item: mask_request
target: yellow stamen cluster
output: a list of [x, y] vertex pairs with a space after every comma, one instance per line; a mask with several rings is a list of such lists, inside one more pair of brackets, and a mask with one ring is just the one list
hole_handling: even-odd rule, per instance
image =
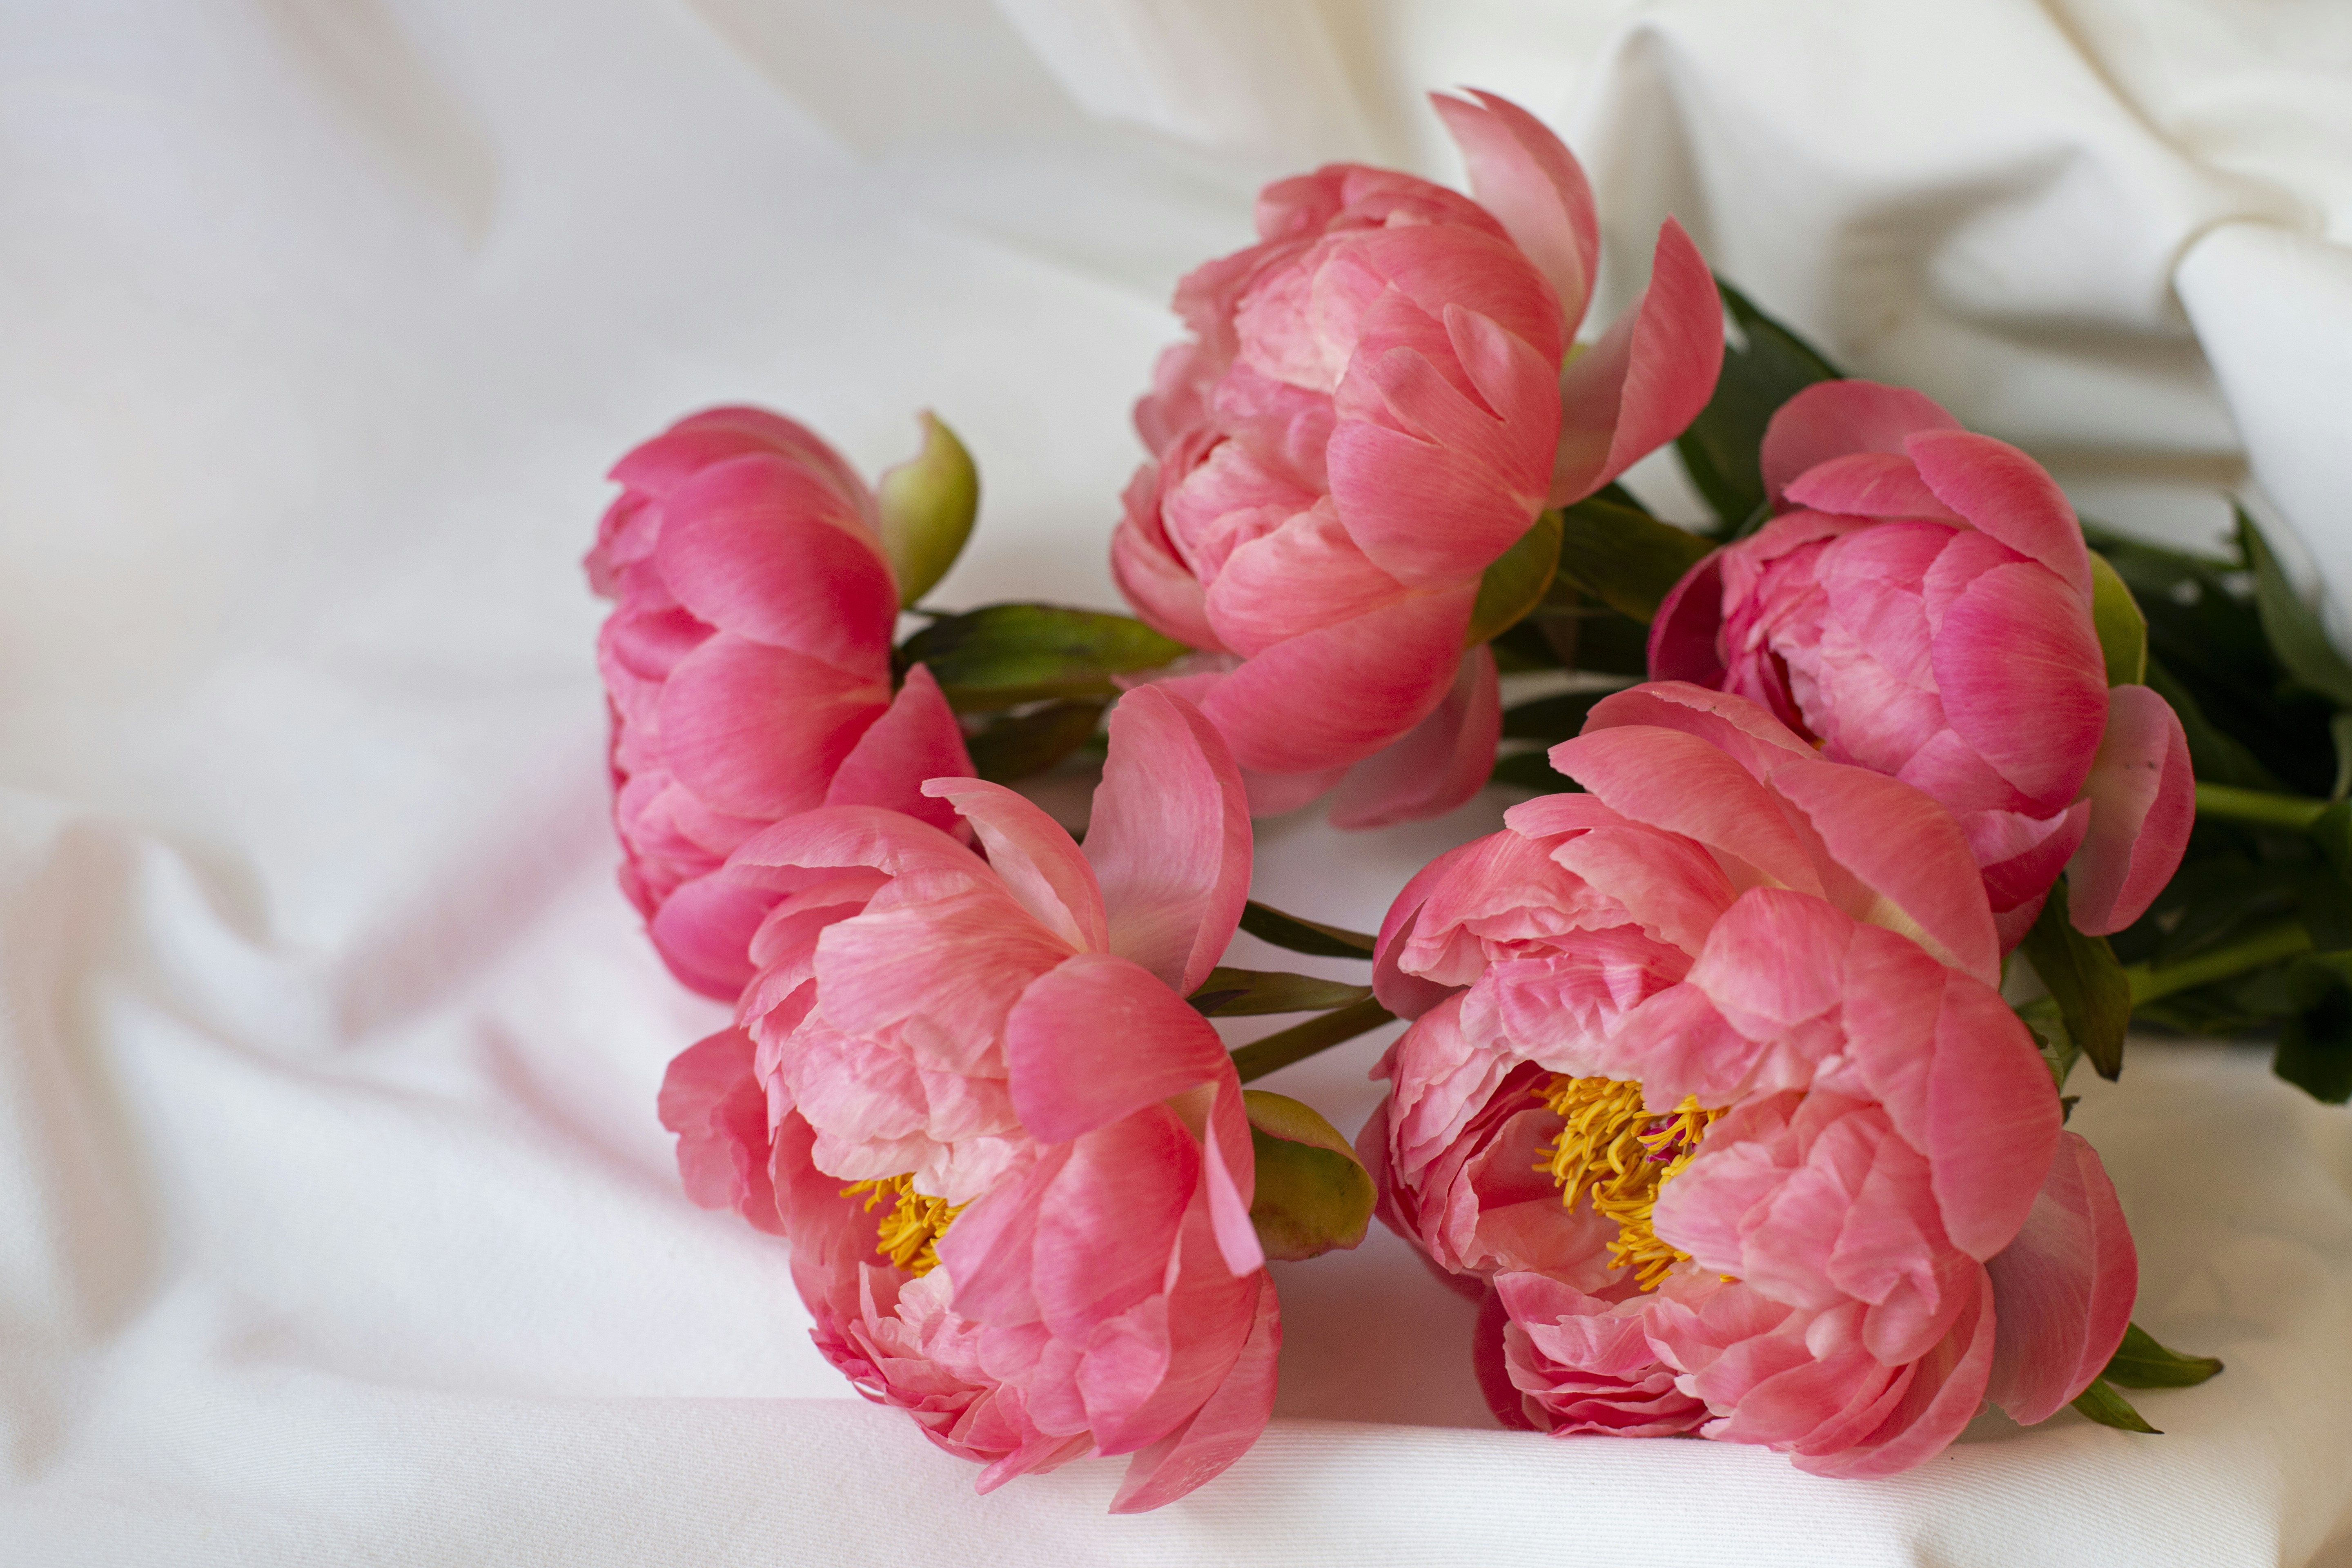
[[880, 1220], [876, 1251], [919, 1278], [939, 1266], [936, 1241], [964, 1206], [914, 1191], [911, 1173], [893, 1177], [856, 1182], [840, 1190], [843, 1197], [868, 1193], [865, 1207], [869, 1214], [885, 1196], [895, 1198], [892, 1210]]
[[1689, 1097], [1672, 1113], [1659, 1116], [1645, 1110], [1640, 1083], [1556, 1075], [1538, 1093], [1542, 1101], [1564, 1119], [1563, 1131], [1536, 1168], [1548, 1170], [1561, 1187], [1563, 1202], [1571, 1208], [1588, 1190], [1596, 1213], [1618, 1225], [1618, 1237], [1609, 1245], [1612, 1266], [1633, 1267], [1641, 1290], [1654, 1289], [1669, 1268], [1689, 1256], [1659, 1238], [1651, 1226], [1654, 1207], [1660, 1187], [1689, 1163], [1707, 1126], [1723, 1112], [1701, 1108]]

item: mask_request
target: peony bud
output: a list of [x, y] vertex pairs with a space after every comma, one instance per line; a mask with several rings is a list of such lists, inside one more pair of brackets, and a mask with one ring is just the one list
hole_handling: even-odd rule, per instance
[[951, 429], [929, 410], [919, 416], [924, 436], [923, 447], [916, 457], [885, 472], [877, 486], [882, 542], [904, 606], [912, 606], [949, 572], [971, 533], [979, 501], [979, 476], [970, 455]]

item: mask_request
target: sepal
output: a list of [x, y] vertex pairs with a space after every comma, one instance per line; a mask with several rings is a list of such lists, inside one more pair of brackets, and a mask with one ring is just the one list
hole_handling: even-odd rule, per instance
[[2089, 555], [2093, 582], [2093, 616], [2095, 634], [2103, 654], [2108, 687], [2146, 684], [2147, 659], [2147, 627], [2146, 619], [2128, 586], [2104, 555], [2094, 550]]
[[1304, 1012], [1320, 1012], [1348, 1006], [1371, 996], [1370, 985], [1355, 985], [1286, 972], [1266, 972], [1221, 966], [1213, 970], [1187, 999], [1203, 1016], [1238, 1016]]
[[1267, 1090], [1243, 1091], [1255, 1163], [1256, 1186], [1249, 1215], [1267, 1258], [1294, 1261], [1358, 1246], [1365, 1236], [1376, 1197], [1374, 1184], [1344, 1138], [1319, 1113], [1299, 1101]]
[[877, 482], [877, 494], [883, 549], [898, 587], [901, 607], [916, 605], [950, 570], [971, 535], [979, 500], [979, 478], [974, 461], [950, 428], [927, 409], [919, 416], [924, 443], [916, 457], [886, 471]]

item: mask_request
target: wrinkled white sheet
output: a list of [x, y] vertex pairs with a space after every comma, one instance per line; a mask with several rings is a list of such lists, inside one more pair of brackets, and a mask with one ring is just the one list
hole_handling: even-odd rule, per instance
[[[1465, 1374], [1466, 1310], [1382, 1234], [1357, 1253], [1281, 1268], [1287, 1334], [1279, 1417], [1255, 1452], [1196, 1498], [1142, 1520], [1104, 1518], [1118, 1466], [1086, 1463], [982, 1499], [899, 1417], [861, 1405], [812, 1352], [776, 1245], [682, 1200], [651, 1105], [665, 1060], [719, 1016], [660, 973], [610, 881], [591, 602], [576, 570], [615, 454], [691, 406], [750, 398], [811, 418], [870, 469], [904, 454], [922, 405], [955, 422], [985, 466], [983, 526], [940, 602], [1034, 595], [1109, 605], [1104, 541], [1134, 450], [1125, 408], [1172, 328], [1162, 301], [1178, 271], [1243, 241], [1255, 183], [1328, 155], [1453, 167], [1417, 93], [1464, 81], [1511, 93], [1568, 131], [1601, 193], [1613, 310], [1671, 209], [1725, 271], [1860, 372], [1911, 381], [2049, 461], [2087, 511], [2174, 540], [2210, 538], [2234, 487], [2290, 528], [2340, 596], [2352, 574], [2352, 14], [2329, 0], [1615, 5], [1531, 0], [212, 0], [0, 5], [0, 1563], [1184, 1562], [2295, 1564], [2351, 1560], [2352, 1350], [2352, 1121], [2270, 1080], [2259, 1052], [2144, 1042], [2121, 1085], [2076, 1084], [2143, 1246], [2142, 1321], [2231, 1368], [2207, 1386], [2140, 1398], [2164, 1437], [1983, 1419], [1948, 1456], [1889, 1483], [1827, 1483], [1729, 1445], [1546, 1440], [1495, 1431]], [[1370, 839], [1294, 819], [1263, 827], [1260, 894], [1305, 913], [1367, 924], [1423, 858], [1493, 826], [1494, 801]], [[1286, 1075], [1348, 1129], [1370, 1109], [1375, 1037]], [[1660, 506], [1689, 506], [1665, 464], [1639, 476]]]

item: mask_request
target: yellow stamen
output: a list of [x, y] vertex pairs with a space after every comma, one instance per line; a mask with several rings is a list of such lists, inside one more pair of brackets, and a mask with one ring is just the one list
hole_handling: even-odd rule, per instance
[[1617, 1223], [1618, 1237], [1609, 1245], [1612, 1266], [1633, 1268], [1641, 1290], [1653, 1290], [1673, 1265], [1689, 1256], [1658, 1238], [1651, 1226], [1654, 1205], [1663, 1184], [1688, 1165], [1707, 1126], [1724, 1112], [1701, 1108], [1688, 1096], [1674, 1112], [1662, 1116], [1647, 1111], [1639, 1082], [1556, 1075], [1538, 1092], [1540, 1100], [1564, 1119], [1563, 1131], [1536, 1168], [1549, 1171], [1561, 1187], [1564, 1205], [1572, 1207], [1588, 1190], [1596, 1213]]
[[893, 1177], [856, 1182], [840, 1190], [844, 1197], [868, 1193], [865, 1208], [869, 1214], [885, 1196], [895, 1198], [893, 1208], [880, 1222], [876, 1250], [897, 1267], [907, 1268], [919, 1278], [939, 1266], [936, 1241], [964, 1206], [914, 1191], [911, 1173]]

